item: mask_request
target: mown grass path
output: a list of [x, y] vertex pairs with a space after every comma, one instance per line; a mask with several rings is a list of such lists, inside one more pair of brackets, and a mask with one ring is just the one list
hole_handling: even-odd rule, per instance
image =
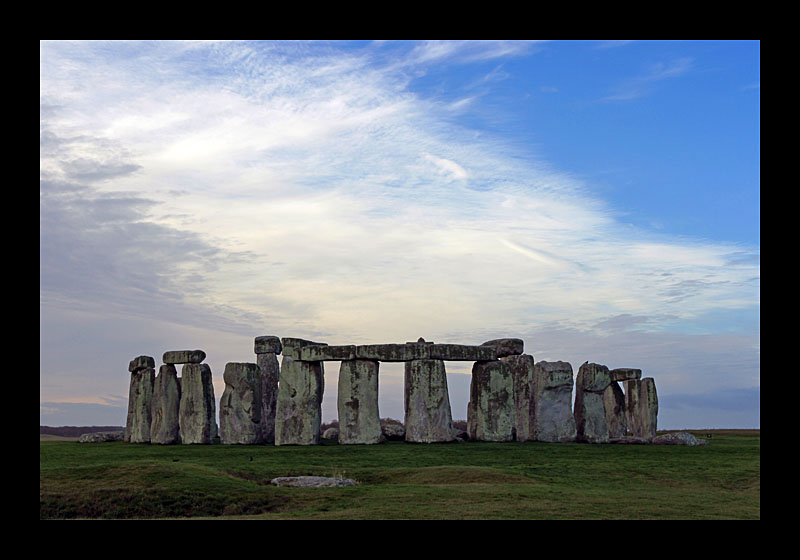
[[[370, 446], [341, 446], [331, 442], [316, 446], [162, 446], [116, 442], [90, 444], [40, 441], [40, 518], [182, 518], [235, 517], [279, 519], [760, 519], [760, 431], [716, 435], [707, 447], [522, 443], [403, 444], [393, 442]], [[354, 478], [358, 486], [337, 488], [279, 488], [268, 485], [271, 478], [293, 475], [316, 475]]]

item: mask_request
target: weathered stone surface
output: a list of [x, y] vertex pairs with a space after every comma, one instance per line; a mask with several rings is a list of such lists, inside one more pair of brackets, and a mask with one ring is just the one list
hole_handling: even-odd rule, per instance
[[504, 356], [499, 359], [508, 364], [511, 370], [513, 382], [514, 424], [514, 440], [519, 441], [533, 440], [533, 402], [532, 398], [534, 370], [535, 366], [533, 356], [525, 354]]
[[610, 376], [611, 380], [615, 382], [619, 382], [626, 381], [632, 379], [641, 379], [642, 373], [642, 369], [626, 368], [617, 368], [610, 371]]
[[494, 346], [480, 346], [449, 344], [434, 344], [427, 347], [430, 349], [430, 359], [434, 359], [454, 361], [492, 361], [497, 359], [497, 348]]
[[205, 359], [206, 355], [204, 351], [200, 350], [182, 350], [178, 351], [169, 351], [164, 353], [162, 360], [164, 364], [199, 364]]
[[382, 434], [378, 405], [378, 380], [379, 362], [370, 360], [346, 360], [341, 362], [338, 381], [338, 391], [337, 404], [339, 423], [339, 436], [338, 440], [340, 444], [375, 444], [380, 442]]
[[78, 442], [81, 443], [95, 443], [113, 441], [123, 441], [125, 437], [125, 431], [111, 431], [109, 432], [95, 432], [83, 434], [79, 437]]
[[455, 439], [444, 361], [425, 359], [406, 361], [405, 368], [404, 399], [405, 413], [405, 441], [421, 443], [450, 442]]
[[152, 401], [152, 417], [150, 433], [150, 441], [154, 444], [177, 444], [181, 443], [179, 418], [181, 391], [181, 386], [175, 366], [171, 364], [165, 364], [160, 366], [158, 374], [155, 378]]
[[504, 357], [523, 354], [524, 348], [524, 342], [522, 339], [514, 338], [501, 338], [488, 341], [481, 344], [483, 346], [492, 346], [496, 348], [497, 354], [497, 358], [502, 358]]
[[428, 358], [430, 344], [420, 343], [407, 343], [403, 344], [383, 344], [361, 345], [356, 346], [356, 359], [374, 360], [378, 361], [395, 362], [415, 360]]
[[292, 359], [287, 352], [286, 339], [283, 339], [284, 351], [281, 366], [275, 425], [275, 445], [319, 445], [321, 420], [321, 405], [324, 388], [324, 371], [323, 362], [309, 362]]
[[321, 437], [324, 439], [338, 440], [339, 436], [339, 429], [335, 427], [329, 427], [322, 433]]
[[620, 438], [625, 436], [627, 432], [627, 422], [625, 408], [625, 396], [620, 386], [616, 381], [612, 381], [606, 389], [603, 396], [606, 415], [606, 421], [609, 433], [609, 438]]
[[224, 444], [241, 444], [248, 445], [259, 444], [263, 442], [263, 433], [261, 425], [262, 411], [262, 385], [259, 367], [256, 363], [240, 363], [228, 362], [225, 367], [223, 377], [225, 388], [220, 400], [219, 419], [220, 441]]
[[381, 422], [382, 436], [388, 441], [404, 441], [405, 437], [405, 426], [391, 422], [381, 421]]
[[333, 361], [352, 360], [356, 359], [356, 345], [331, 346], [327, 345], [320, 345], [318, 346], [306, 346], [301, 348], [298, 355], [300, 360], [307, 361]]
[[154, 368], [139, 368], [131, 373], [129, 391], [128, 409], [124, 441], [132, 443], [150, 443], [150, 434], [152, 415], [152, 401], [155, 372]]
[[480, 361], [473, 364], [470, 391], [470, 399], [467, 412], [467, 431], [471, 440], [480, 441], [512, 441], [514, 437], [514, 386], [512, 372], [508, 364], [503, 361]]
[[621, 437], [609, 438], [609, 443], [616, 444], [632, 444], [637, 445], [648, 444], [651, 442], [646, 438], [637, 437], [629, 436], [625, 436]]
[[128, 371], [132, 372], [136, 371], [140, 369], [155, 368], [155, 362], [153, 357], [143, 355], [135, 358], [129, 363]]
[[651, 443], [657, 445], [686, 445], [690, 446], [707, 445], [709, 441], [701, 439], [698, 439], [690, 433], [686, 432], [677, 432], [660, 435], [650, 439]]
[[262, 441], [265, 443], [274, 443], [275, 439], [275, 426], [280, 369], [278, 360], [275, 353], [258, 353], [256, 361], [259, 368], [261, 383], [262, 409], [261, 412], [262, 415], [260, 424], [262, 432]]
[[255, 338], [254, 343], [254, 353], [259, 354], [266, 353], [281, 354], [282, 348], [281, 340], [276, 336], [260, 336]]
[[182, 369], [181, 376], [181, 396], [179, 414], [179, 422], [181, 434], [182, 444], [213, 444], [217, 436], [216, 413], [216, 404], [212, 379], [212, 373], [209, 364], [185, 364]]
[[628, 429], [633, 436], [651, 439], [656, 436], [658, 407], [658, 401], [654, 379], [649, 377], [641, 379], [631, 379], [625, 382], [626, 409]]
[[355, 482], [351, 479], [323, 477], [317, 476], [299, 476], [295, 477], [279, 477], [271, 480], [271, 484], [276, 486], [299, 487], [332, 487], [355, 486]]
[[605, 404], [603, 396], [606, 389], [611, 382], [608, 368], [603, 365], [585, 362], [579, 369], [576, 381], [576, 392], [574, 413], [576, 426], [576, 441], [591, 443], [607, 443], [609, 439], [609, 432], [606, 417]]
[[313, 345], [318, 346], [323, 346], [327, 345], [326, 343], [309, 341], [304, 339], [286, 337], [281, 339], [282, 349], [282, 354], [284, 357], [288, 357], [294, 360], [300, 360], [299, 354], [300, 350], [304, 347]]
[[575, 420], [572, 409], [573, 373], [571, 363], [560, 361], [553, 362], [541, 361], [535, 364], [532, 393], [533, 411], [532, 427], [533, 440], [547, 442], [571, 442], [575, 440], [576, 434]]

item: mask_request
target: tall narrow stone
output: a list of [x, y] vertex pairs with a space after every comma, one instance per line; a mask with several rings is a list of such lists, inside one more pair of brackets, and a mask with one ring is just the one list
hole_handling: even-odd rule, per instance
[[503, 361], [477, 361], [473, 366], [467, 417], [467, 431], [471, 440], [482, 441], [512, 441], [514, 437], [514, 386], [512, 372], [509, 364]]
[[324, 372], [323, 361], [309, 362], [292, 359], [284, 352], [280, 369], [280, 378], [276, 408], [275, 431], [275, 445], [316, 445], [320, 442], [321, 405], [324, 389]]
[[[508, 363], [511, 370], [513, 381], [514, 427], [516, 441], [527, 441], [533, 439], [533, 402], [532, 397], [534, 370], [535, 365], [533, 356], [525, 354], [517, 355], [510, 355], [500, 358], [501, 361]], [[519, 340], [517, 339], [502, 339], [506, 340]]]
[[450, 442], [455, 440], [444, 361], [435, 359], [408, 360], [405, 364], [404, 396], [405, 418], [405, 441], [420, 443]]
[[153, 357], [141, 356], [131, 361], [129, 366], [130, 378], [128, 408], [124, 441], [132, 443], [150, 443], [150, 435], [152, 415], [152, 399], [155, 374]]
[[620, 438], [625, 436], [627, 431], [627, 422], [625, 408], [625, 396], [618, 382], [612, 380], [603, 395], [606, 414], [606, 421], [608, 428], [610, 438]]
[[532, 394], [533, 412], [533, 439], [537, 441], [550, 442], [571, 442], [575, 440], [576, 434], [575, 420], [572, 409], [573, 373], [571, 364], [561, 361], [551, 362], [541, 361], [535, 364]]
[[207, 364], [190, 364], [183, 365], [181, 381], [181, 395], [179, 415], [179, 421], [182, 444], [213, 444], [217, 435], [216, 416], [216, 406], [211, 369]]
[[153, 391], [152, 406], [152, 418], [150, 434], [150, 442], [156, 444], [177, 444], [181, 442], [180, 433], [179, 416], [181, 392], [181, 386], [175, 366], [171, 364], [165, 364], [160, 366], [159, 372], [155, 379]]
[[275, 439], [275, 428], [277, 403], [280, 369], [278, 360], [275, 353], [258, 353], [256, 362], [259, 369], [261, 382], [262, 414], [260, 426], [262, 431], [262, 441], [265, 443], [274, 443]]
[[220, 441], [224, 444], [241, 444], [250, 445], [262, 443], [263, 439], [263, 433], [261, 425], [262, 411], [262, 387], [259, 366], [255, 363], [231, 363], [226, 364], [223, 376], [225, 387], [220, 401], [219, 420]]
[[595, 443], [607, 443], [609, 439], [609, 432], [606, 417], [605, 403], [603, 396], [606, 389], [611, 382], [610, 373], [606, 366], [586, 362], [579, 369], [576, 381], [576, 392], [574, 413], [576, 426], [576, 440], [580, 442]]
[[626, 409], [628, 428], [633, 436], [651, 439], [656, 436], [658, 407], [658, 401], [654, 379], [649, 377], [641, 379], [631, 379], [626, 381], [625, 391]]
[[340, 444], [375, 444], [381, 441], [381, 429], [378, 405], [378, 380], [379, 362], [370, 360], [343, 360], [339, 370], [337, 404], [339, 424], [339, 433], [338, 440]]

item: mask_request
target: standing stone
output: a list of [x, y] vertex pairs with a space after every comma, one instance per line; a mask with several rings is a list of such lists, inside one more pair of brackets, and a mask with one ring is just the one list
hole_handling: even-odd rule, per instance
[[606, 421], [608, 428], [610, 438], [614, 439], [626, 436], [627, 428], [627, 423], [625, 407], [625, 396], [618, 382], [612, 381], [604, 392], [603, 396], [606, 415]]
[[224, 370], [223, 379], [225, 383], [225, 389], [220, 400], [219, 425], [221, 444], [242, 444], [249, 445], [263, 443], [263, 433], [261, 425], [262, 411], [262, 387], [259, 366], [255, 363], [227, 363]]
[[216, 407], [211, 369], [207, 364], [185, 364], [182, 369], [179, 421], [181, 436], [183, 444], [213, 444], [217, 435], [216, 416]]
[[131, 443], [149, 443], [152, 417], [152, 400], [155, 375], [153, 358], [148, 356], [140, 356], [129, 363], [130, 378], [128, 408], [124, 441]]
[[649, 439], [656, 438], [658, 405], [658, 400], [655, 385], [653, 378], [645, 378], [641, 379], [631, 379], [626, 382], [625, 392], [628, 427], [632, 436]]
[[321, 406], [324, 388], [324, 372], [323, 361], [309, 362], [292, 359], [284, 351], [280, 369], [280, 378], [276, 408], [275, 429], [275, 445], [316, 445], [320, 442]]
[[537, 441], [566, 443], [574, 441], [576, 436], [576, 427], [572, 407], [573, 373], [571, 363], [560, 361], [553, 362], [541, 361], [534, 365], [534, 375], [532, 392], [533, 414], [533, 439]]
[[380, 442], [382, 433], [378, 405], [378, 380], [379, 362], [370, 360], [343, 360], [339, 370], [337, 404], [339, 424], [339, 431], [338, 440], [340, 444], [375, 444]]
[[455, 440], [455, 432], [453, 427], [445, 367], [443, 360], [434, 359], [409, 360], [405, 364], [404, 395], [405, 419], [405, 441], [420, 443], [450, 442]]
[[262, 432], [262, 441], [265, 443], [274, 443], [275, 439], [275, 426], [280, 368], [276, 353], [258, 353], [256, 362], [259, 369], [261, 383], [262, 415], [260, 424]]
[[586, 362], [579, 369], [576, 382], [576, 392], [574, 413], [576, 426], [576, 440], [580, 442], [595, 443], [607, 443], [609, 439], [609, 432], [606, 417], [605, 404], [603, 396], [606, 389], [611, 382], [610, 373], [606, 366]]
[[477, 361], [473, 366], [467, 417], [467, 431], [470, 439], [477, 441], [514, 441], [514, 386], [511, 368], [508, 363], [501, 361]]
[[175, 366], [171, 364], [165, 364], [160, 366], [159, 372], [155, 379], [153, 391], [152, 406], [152, 420], [150, 434], [150, 442], [156, 444], [177, 444], [181, 442], [180, 433], [179, 416], [181, 392], [181, 386]]
[[533, 439], [533, 404], [532, 397], [534, 370], [534, 359], [532, 355], [523, 354], [519, 355], [509, 355], [499, 359], [508, 364], [511, 370], [513, 381], [514, 423], [515, 441], [527, 441]]

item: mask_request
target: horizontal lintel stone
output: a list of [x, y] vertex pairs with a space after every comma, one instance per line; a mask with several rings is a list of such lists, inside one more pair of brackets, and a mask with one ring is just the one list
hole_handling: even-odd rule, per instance
[[255, 338], [254, 343], [254, 353], [256, 354], [269, 353], [280, 354], [282, 350], [281, 340], [276, 336], [260, 336]]
[[155, 362], [153, 357], [147, 356], [142, 355], [135, 358], [129, 363], [129, 372], [133, 372], [140, 369], [153, 368], [155, 367]]
[[624, 381], [634, 379], [641, 379], [642, 375], [642, 370], [633, 368], [618, 368], [610, 371], [610, 376], [612, 381]]
[[162, 360], [164, 364], [199, 364], [205, 359], [206, 355], [204, 351], [200, 350], [182, 350], [178, 351], [168, 351], [163, 354]]
[[455, 361], [492, 361], [497, 360], [497, 348], [494, 346], [481, 346], [450, 344], [435, 344], [430, 347], [430, 359], [435, 359]]
[[355, 347], [356, 355], [356, 359], [361, 359], [391, 362], [409, 361], [419, 359], [427, 359], [429, 345], [422, 343], [407, 343], [405, 344], [387, 344], [359, 345]]
[[356, 360], [356, 345], [309, 345], [299, 349], [298, 355], [300, 360], [305, 361], [331, 361]]
[[295, 360], [299, 360], [299, 353], [302, 348], [308, 346], [327, 346], [326, 343], [312, 341], [303, 339], [285, 337], [281, 339], [283, 357], [284, 356]]
[[515, 355], [522, 355], [524, 350], [524, 343], [522, 339], [516, 338], [501, 338], [492, 340], [482, 343], [482, 346], [494, 346], [497, 350], [497, 358], [500, 358]]

